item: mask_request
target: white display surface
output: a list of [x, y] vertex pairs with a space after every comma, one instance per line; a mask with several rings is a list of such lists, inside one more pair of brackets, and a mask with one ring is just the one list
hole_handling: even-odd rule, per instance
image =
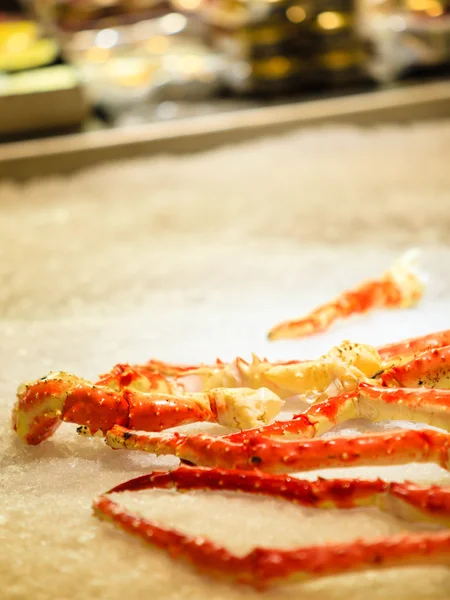
[[[269, 358], [314, 358], [345, 339], [377, 345], [450, 327], [450, 248], [444, 246], [450, 203], [450, 124], [407, 129], [318, 131], [182, 159], [164, 159], [104, 167], [69, 178], [33, 182], [22, 188], [6, 184], [0, 186], [0, 247], [2, 255], [0, 301], [0, 596], [8, 600], [149, 599], [284, 599], [449, 599], [450, 569], [438, 566], [369, 571], [274, 589], [261, 595], [241, 586], [215, 582], [95, 519], [90, 508], [94, 497], [120, 482], [155, 469], [177, 464], [175, 459], [109, 449], [102, 440], [77, 437], [74, 425], [63, 425], [53, 438], [37, 447], [27, 447], [11, 432], [10, 413], [18, 383], [61, 369], [92, 379], [118, 361], [141, 362], [151, 358], [190, 362], [249, 357], [251, 351]], [[284, 547], [383, 535], [416, 527], [372, 510], [318, 512], [304, 509], [271, 499], [217, 494], [156, 492], [123, 499], [160, 522], [208, 536], [241, 553], [257, 544]], [[300, 341], [268, 343], [265, 336], [269, 327], [281, 319], [298, 316], [365, 278], [380, 275], [403, 250], [413, 244], [423, 248], [422, 269], [430, 278], [426, 294], [418, 309], [375, 313], [338, 324], [327, 334]], [[323, 476], [358, 476], [450, 484], [450, 475], [437, 466], [412, 464], [404, 466], [326, 470]]]

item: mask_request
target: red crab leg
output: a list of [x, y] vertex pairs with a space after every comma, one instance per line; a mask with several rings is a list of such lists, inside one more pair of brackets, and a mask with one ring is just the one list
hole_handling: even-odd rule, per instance
[[174, 455], [186, 462], [201, 466], [243, 469], [258, 469], [269, 472], [278, 473], [310, 470], [346, 466], [403, 464], [411, 462], [434, 462], [449, 470], [450, 435], [430, 430], [401, 430], [375, 434], [366, 434], [348, 438], [340, 437], [328, 439], [288, 440], [265, 437], [257, 434], [249, 435], [241, 444], [219, 437], [215, 438], [204, 434], [190, 435], [175, 433], [155, 433], [135, 432], [120, 426], [114, 426], [106, 435], [106, 443], [116, 449], [120, 448], [150, 452], [159, 455]]
[[402, 365], [395, 366], [383, 373], [380, 378], [383, 384], [387, 386], [404, 387], [410, 388], [424, 386], [427, 388], [433, 388], [446, 389], [450, 388], [450, 346], [446, 346], [438, 349], [432, 349], [421, 353], [410, 361]]
[[396, 419], [407, 420], [424, 423], [450, 431], [450, 390], [412, 389], [389, 389], [365, 383], [361, 383], [355, 391], [342, 394], [312, 406], [307, 411], [297, 414], [289, 421], [279, 421], [267, 426], [235, 433], [224, 437], [236, 443], [244, 440], [250, 434], [257, 434], [267, 436], [286, 436], [291, 435], [311, 438], [329, 431], [333, 427], [348, 420], [358, 418], [366, 418], [373, 422]]
[[[348, 543], [335, 543], [284, 550], [268, 548], [255, 548], [245, 556], [238, 556], [208, 539], [183, 533], [156, 525], [146, 518], [132, 514], [109, 498], [107, 494], [147, 489], [174, 488], [184, 491], [195, 489], [220, 490], [236, 490], [273, 496], [307, 506], [349, 508], [363, 504], [379, 506], [386, 511], [386, 498], [390, 497], [416, 507], [433, 517], [450, 517], [450, 489], [433, 487], [420, 489], [409, 484], [389, 484], [382, 481], [336, 480], [301, 481], [291, 477], [269, 476], [260, 472], [243, 474], [234, 470], [186, 468], [181, 467], [175, 471], [144, 476], [120, 485], [94, 501], [95, 515], [108, 520], [128, 532], [157, 547], [163, 548], [174, 558], [180, 558], [211, 576], [248, 584], [258, 589], [289, 579], [295, 581], [360, 570], [415, 564], [450, 564], [450, 535], [449, 531], [399, 535], [368, 541], [358, 540]], [[433, 497], [438, 509], [426, 500]]]
[[382, 360], [386, 362], [398, 357], [403, 357], [407, 362], [415, 355], [424, 351], [439, 348], [450, 345], [450, 329], [433, 333], [428, 335], [404, 340], [377, 348], [377, 350]]
[[399, 430], [376, 434], [366, 434], [353, 437], [343, 437], [294, 441], [258, 438], [248, 440], [249, 464], [268, 472], [289, 472], [348, 466], [405, 464], [411, 462], [435, 462], [445, 469], [450, 469], [450, 435], [430, 430]]
[[26, 443], [34, 445], [38, 444], [52, 435], [62, 421], [72, 422], [89, 428], [91, 433], [98, 431], [105, 432], [116, 424], [129, 426], [134, 429], [140, 429], [158, 431], [178, 425], [200, 421], [215, 421], [215, 416], [210, 407], [187, 398], [162, 394], [146, 394], [127, 388], [118, 393], [106, 387], [97, 386], [75, 376], [66, 374], [50, 376], [28, 385], [21, 386], [18, 392], [18, 399], [13, 411], [13, 426], [17, 433]]
[[357, 314], [363, 314], [375, 308], [403, 308], [415, 305], [420, 299], [423, 293], [423, 284], [419, 279], [406, 265], [407, 259], [402, 258], [400, 262], [378, 279], [366, 281], [353, 289], [344, 292], [334, 300], [323, 305], [314, 310], [305, 317], [297, 320], [284, 321], [271, 329], [267, 335], [270, 340], [297, 338], [308, 336], [325, 331], [337, 320]]
[[[404, 390], [388, 389], [361, 384], [356, 391], [344, 394], [313, 406], [304, 413], [298, 415], [289, 421], [280, 421], [268, 426], [244, 431], [220, 437], [214, 437], [206, 434], [190, 436], [179, 434], [148, 435], [127, 430], [117, 427], [106, 433], [106, 441], [112, 448], [126, 448], [162, 454], [173, 454], [186, 461], [207, 466], [219, 465], [224, 467], [245, 469], [259, 466], [256, 460], [249, 468], [249, 462], [255, 454], [249, 453], [251, 447], [261, 439], [274, 450], [276, 442], [271, 436], [287, 438], [291, 435], [312, 438], [329, 430], [335, 425], [351, 419], [364, 417], [374, 421], [386, 420], [395, 418], [415, 420], [450, 430], [450, 390], [430, 390], [426, 389]], [[318, 453], [307, 459], [314, 465], [307, 468], [319, 468], [322, 464], [314, 462], [320, 455], [319, 450], [326, 447], [326, 440], [316, 440], [320, 443], [309, 447], [310, 442], [296, 442], [303, 452], [313, 446]], [[357, 460], [369, 460], [370, 454], [359, 455], [349, 454], [352, 441], [347, 448], [342, 447], [337, 457], [348, 454]], [[397, 460], [404, 452], [404, 461], [415, 460], [408, 455], [409, 449], [400, 447], [391, 451], [396, 453]], [[274, 464], [270, 469], [283, 468], [281, 449], [274, 456]], [[406, 435], [405, 440], [414, 443], [422, 439], [412, 431], [410, 436]], [[382, 453], [382, 445], [371, 445], [370, 450], [373, 456], [377, 452]], [[302, 462], [297, 468], [304, 469], [306, 463]], [[375, 436], [375, 442], [380, 442], [381, 438]], [[338, 444], [346, 444], [344, 437]], [[426, 452], [426, 445], [419, 446]], [[428, 460], [425, 452], [423, 460]], [[386, 458], [391, 463], [390, 454]], [[286, 452], [291, 448], [284, 446]], [[302, 460], [306, 460], [304, 452]]]

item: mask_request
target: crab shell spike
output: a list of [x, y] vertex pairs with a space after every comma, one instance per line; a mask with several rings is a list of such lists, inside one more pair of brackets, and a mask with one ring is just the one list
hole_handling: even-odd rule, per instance
[[[306, 361], [297, 360], [268, 362], [267, 358], [260, 359], [256, 354], [252, 353], [252, 358], [251, 362], [239, 357], [224, 367], [221, 375], [224, 386], [230, 387], [243, 386], [253, 389], [258, 389], [262, 387], [267, 388], [278, 396], [285, 398], [291, 395], [284, 389], [273, 382], [266, 378], [266, 373], [276, 366], [299, 365]], [[206, 390], [208, 385], [211, 385], [214, 380], [207, 381], [205, 378], [203, 381], [203, 389]]]
[[433, 508], [422, 503], [422, 496], [439, 495], [439, 516], [450, 517], [450, 488], [426, 488], [409, 490], [409, 484], [389, 484], [382, 481], [336, 480], [301, 481], [291, 477], [269, 476], [262, 473], [243, 474], [234, 470], [186, 468], [181, 467], [169, 473], [155, 473], [135, 479], [114, 488], [94, 501], [93, 506], [95, 514], [152, 545], [167, 550], [170, 555], [182, 559], [212, 577], [235, 581], [261, 589], [277, 583], [310, 579], [339, 573], [412, 564], [450, 564], [450, 533], [446, 531], [392, 536], [371, 541], [357, 540], [348, 543], [336, 543], [285, 550], [266, 548], [256, 548], [244, 556], [237, 556], [206, 538], [185, 534], [156, 525], [146, 518], [132, 514], [111, 499], [108, 494], [147, 489], [175, 488], [181, 490], [235, 490], [272, 496], [308, 506], [349, 508], [363, 504], [378, 506], [386, 511], [385, 497], [400, 498], [404, 503], [416, 506], [434, 516]]
[[405, 308], [414, 306], [422, 297], [424, 290], [424, 283], [417, 273], [415, 269], [419, 251], [411, 250], [402, 255], [389, 270], [384, 273], [379, 279], [369, 280], [350, 290], [344, 292], [333, 300], [317, 308], [301, 319], [285, 321], [273, 327], [268, 334], [268, 340], [295, 339], [312, 335], [325, 331], [340, 318], [346, 318], [355, 314], [363, 314], [374, 308]]
[[214, 365], [201, 364], [193, 366], [169, 364], [154, 360], [144, 365], [139, 365], [133, 368], [144, 372], [148, 372], [149, 376], [156, 375], [171, 378], [172, 384], [182, 388], [186, 385], [186, 378], [196, 377], [200, 381], [199, 392], [209, 392], [216, 388], [243, 388], [258, 389], [262, 387], [269, 388], [273, 393], [286, 397], [284, 391], [264, 379], [265, 372], [276, 365], [293, 365], [305, 361], [279, 361], [272, 363], [265, 359], [261, 359], [253, 353], [251, 362], [239, 357], [228, 363], [217, 359]]

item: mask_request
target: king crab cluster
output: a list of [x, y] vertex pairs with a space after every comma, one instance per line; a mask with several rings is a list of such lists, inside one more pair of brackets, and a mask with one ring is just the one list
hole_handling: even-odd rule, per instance
[[[403, 464], [410, 462], [432, 462], [450, 470], [450, 329], [378, 348], [346, 341], [316, 360], [273, 362], [253, 356], [251, 363], [239, 357], [228, 363], [218, 360], [212, 365], [176, 365], [153, 360], [141, 365], [118, 364], [94, 384], [69, 373], [51, 373], [37, 381], [20, 386], [13, 412], [13, 428], [26, 444], [36, 445], [49, 438], [63, 421], [78, 424], [78, 434], [103, 435], [110, 448], [135, 450], [178, 457], [183, 465], [170, 473], [155, 472], [120, 485], [94, 500], [94, 513], [179, 559], [183, 559], [209, 575], [251, 585], [258, 589], [287, 580], [300, 580], [365, 569], [418, 564], [450, 564], [450, 529], [439, 530], [287, 550], [256, 548], [244, 556], [237, 556], [211, 541], [164, 528], [119, 506], [109, 494], [155, 488], [186, 490], [234, 490], [273, 497], [319, 509], [373, 506], [411, 520], [433, 521], [441, 526], [450, 524], [450, 488], [354, 479], [303, 481], [288, 473], [338, 466]], [[393, 308], [413, 306], [422, 296], [423, 284], [410, 268], [410, 255], [401, 259], [379, 279], [363, 283], [301, 319], [279, 324], [269, 332], [269, 339], [301, 337], [325, 330], [338, 319], [380, 307]], [[408, 429], [323, 439], [320, 435], [354, 417], [375, 421], [399, 419], [425, 424], [423, 429]], [[225, 435], [175, 433], [172, 427], [200, 421], [216, 422], [235, 431]], [[298, 395], [311, 406], [288, 420], [275, 420], [286, 399]]]
[[[294, 472], [337, 466], [401, 464], [411, 462], [434, 462], [450, 470], [450, 338], [450, 330], [378, 348], [345, 342], [317, 360], [273, 363], [255, 358], [250, 363], [238, 358], [230, 363], [191, 366], [173, 365], [154, 360], [140, 366], [118, 365], [94, 384], [67, 373], [55, 373], [20, 387], [13, 415], [13, 427], [27, 444], [38, 444], [51, 436], [62, 421], [77, 423], [81, 434], [101, 433], [111, 448], [175, 455], [184, 463], [175, 471], [144, 476], [119, 486], [94, 501], [95, 513], [173, 555], [184, 559], [213, 576], [224, 577], [259, 588], [288, 578], [296, 580], [361, 569], [420, 563], [450, 563], [450, 531], [444, 530], [383, 538], [376, 540], [285, 550], [257, 548], [242, 558], [211, 542], [163, 528], [120, 507], [109, 497], [109, 493], [154, 488], [237, 490], [274, 496], [307, 506], [344, 508], [373, 505], [415, 519], [424, 519], [446, 524], [450, 519], [450, 488], [434, 486], [423, 487], [408, 483], [389, 484], [383, 481], [335, 480], [308, 482], [287, 475]], [[400, 430], [323, 439], [319, 436], [347, 420], [360, 417], [374, 421], [401, 419], [430, 425], [434, 428]], [[219, 422], [237, 430], [227, 435], [189, 434], [165, 430], [196, 421]], [[287, 420], [275, 420], [285, 398], [297, 394], [311, 403], [309, 408]], [[195, 379], [197, 391], [186, 391]]]

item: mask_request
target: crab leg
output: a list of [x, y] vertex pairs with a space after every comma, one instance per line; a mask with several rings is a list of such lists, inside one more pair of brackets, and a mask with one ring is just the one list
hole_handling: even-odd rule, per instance
[[450, 389], [450, 345], [446, 347], [424, 351], [407, 363], [393, 367], [382, 374], [381, 379], [382, 383], [387, 386], [406, 387], [410, 388], [423, 386], [429, 388]]
[[409, 362], [415, 356], [425, 351], [444, 347], [450, 344], [450, 329], [423, 336], [411, 338], [377, 348], [378, 354], [384, 362], [388, 362], [394, 360], [397, 365], [399, 362]]
[[137, 432], [117, 425], [105, 433], [105, 440], [107, 445], [114, 449], [122, 449], [142, 451], [159, 455], [173, 455], [186, 462], [205, 467], [213, 467], [217, 466], [225, 468], [250, 469], [249, 460], [248, 443], [234, 442], [224, 437], [215, 437], [205, 434], [188, 435], [176, 432], [155, 433]]
[[410, 389], [388, 389], [361, 383], [353, 392], [345, 393], [312, 406], [307, 411], [297, 414], [289, 421], [277, 421], [272, 424], [253, 430], [248, 430], [224, 436], [236, 442], [242, 441], [250, 434], [258, 434], [266, 436], [287, 436], [291, 435], [311, 438], [329, 431], [334, 426], [354, 418], [364, 418], [374, 422], [396, 419], [407, 420], [424, 423], [450, 431], [450, 390]]
[[[114, 448], [126, 448], [162, 454], [173, 454], [184, 460], [205, 466], [233, 467], [243, 469], [255, 467], [262, 468], [263, 458], [254, 452], [255, 447], [269, 449], [264, 454], [264, 468], [289, 470], [320, 467], [325, 461], [330, 460], [336, 465], [340, 464], [347, 465], [352, 461], [369, 463], [384, 460], [389, 464], [396, 460], [406, 462], [413, 460], [435, 460], [438, 455], [428, 451], [427, 440], [437, 441], [433, 448], [440, 448], [440, 442], [447, 444], [445, 434], [427, 432], [424, 438], [416, 431], [405, 431], [400, 444], [386, 445], [390, 437], [371, 436], [361, 436], [361, 450], [354, 454], [355, 438], [349, 441], [344, 438], [333, 440], [332, 445], [339, 449], [329, 458], [330, 445], [327, 440], [302, 441], [292, 440], [292, 435], [309, 439], [328, 431], [335, 425], [353, 418], [367, 418], [373, 421], [393, 419], [407, 419], [422, 422], [450, 431], [450, 391], [421, 389], [407, 390], [388, 389], [361, 384], [358, 389], [318, 404], [288, 421], [279, 421], [267, 426], [215, 438], [206, 434], [189, 436], [178, 434], [150, 435], [129, 431], [119, 427], [114, 428], [106, 434], [107, 444]], [[290, 454], [294, 463], [288, 462]], [[387, 451], [383, 459], [383, 447]]]
[[279, 473], [347, 466], [405, 464], [411, 462], [435, 462], [447, 470], [450, 466], [450, 435], [430, 430], [399, 430], [395, 432], [368, 434], [347, 438], [285, 440], [262, 436], [257, 434], [249, 434], [243, 442], [237, 443], [229, 439], [201, 434], [191, 436], [177, 433], [155, 433], [137, 432], [115, 425], [106, 435], [106, 442], [110, 447], [149, 452], [158, 455], [175, 455], [181, 460], [198, 466], [232, 468], [245, 470], [258, 469], [273, 473]]
[[186, 378], [198, 378], [200, 382], [200, 391], [206, 392], [217, 387], [226, 387], [230, 388], [245, 387], [256, 389], [263, 387], [267, 387], [277, 394], [283, 397], [287, 396], [283, 389], [265, 379], [265, 372], [276, 366], [300, 365], [306, 361], [295, 360], [270, 362], [266, 359], [261, 359], [252, 353], [252, 361], [249, 362], [238, 356], [232, 361], [227, 363], [217, 359], [215, 365], [208, 365], [204, 364], [193, 366], [170, 364], [153, 359], [144, 365], [138, 365], [140, 370], [172, 378], [179, 385], [183, 386]]
[[399, 502], [403, 507], [411, 506], [432, 519], [450, 517], [450, 488], [419, 488], [410, 484], [386, 483], [382, 481], [334, 480], [303, 481], [287, 476], [268, 475], [260, 472], [243, 474], [234, 470], [189, 468], [182, 467], [169, 473], [155, 473], [135, 479], [120, 485], [95, 500], [93, 505], [95, 514], [152, 545], [167, 550], [172, 557], [180, 558], [211, 576], [247, 584], [259, 589], [287, 580], [300, 581], [339, 573], [414, 564], [450, 564], [450, 532], [444, 531], [399, 535], [369, 541], [359, 540], [348, 543], [335, 543], [284, 550], [268, 548], [255, 548], [245, 556], [239, 556], [203, 537], [193, 536], [156, 525], [146, 518], [130, 513], [110, 498], [109, 494], [148, 489], [174, 488], [180, 491], [196, 489], [217, 490], [236, 490], [273, 496], [305, 506], [323, 508], [333, 507], [346, 509], [356, 506], [376, 506], [384, 510], [389, 506], [395, 514]]
[[[118, 365], [98, 382], [99, 385], [108, 385], [117, 390], [130, 385], [141, 391], [160, 391], [171, 393], [171, 389], [157, 388], [172, 385], [177, 390], [183, 389], [185, 379], [194, 377], [200, 379], [200, 391], [207, 392], [218, 387], [236, 388], [243, 387], [255, 389], [265, 387], [283, 398], [301, 394], [310, 400], [320, 398], [334, 386], [332, 395], [345, 390], [354, 389], [360, 381], [365, 381], [382, 371], [384, 367], [375, 348], [368, 345], [344, 341], [338, 346], [333, 347], [327, 354], [315, 360], [269, 362], [254, 355], [250, 363], [239, 357], [228, 364], [218, 360], [215, 366], [200, 365], [196, 367], [168, 364], [157, 361], [151, 361], [146, 365], [139, 365], [132, 367], [125, 365]], [[168, 377], [174, 378], [169, 383]]]
[[13, 411], [13, 427], [21, 438], [29, 444], [35, 445], [51, 436], [62, 421], [76, 423], [94, 433], [101, 430], [103, 434], [116, 424], [149, 431], [159, 431], [179, 425], [201, 421], [218, 422], [230, 428], [253, 427], [269, 422], [278, 414], [283, 402], [267, 389], [251, 390], [238, 388], [231, 390], [218, 388], [207, 393], [170, 395], [150, 392], [146, 393], [130, 388], [115, 391], [111, 388], [94, 385], [87, 381], [66, 373], [55, 373], [19, 388], [18, 399]]
[[[184, 391], [187, 385], [195, 388], [202, 392], [207, 392], [218, 387], [236, 388], [241, 387], [256, 389], [266, 387], [284, 399], [293, 395], [301, 395], [310, 402], [321, 400], [327, 396], [354, 389], [358, 383], [374, 378], [395, 365], [401, 365], [418, 356], [419, 353], [431, 348], [441, 348], [445, 343], [450, 344], [450, 331], [444, 331], [376, 349], [369, 345], [345, 341], [334, 347], [326, 354], [314, 360], [269, 361], [253, 355], [251, 363], [239, 357], [228, 363], [218, 359], [214, 365], [181, 365], [152, 360], [145, 364], [132, 366], [121, 364], [117, 365], [107, 374], [102, 376], [96, 385], [107, 386], [118, 392], [125, 387], [131, 387], [143, 392], [179, 393]], [[402, 382], [403, 387], [413, 387], [418, 384], [407, 385]], [[194, 386], [192, 378], [199, 380]], [[441, 387], [435, 384], [431, 387]]]
[[177, 424], [205, 420], [214, 420], [214, 415], [209, 407], [192, 401], [181, 402], [178, 398], [160, 394], [146, 394], [130, 389], [125, 389], [120, 392], [104, 387], [94, 385], [83, 379], [64, 373], [56, 373], [42, 379], [19, 388], [17, 402], [13, 412], [13, 426], [20, 437], [29, 444], [36, 445], [50, 437], [63, 421], [75, 423], [86, 427], [93, 433], [100, 431], [105, 432], [116, 424], [158, 431]]
[[[430, 395], [423, 389], [418, 403], [417, 392], [403, 391], [397, 397], [394, 390], [380, 392], [357, 384], [376, 375], [381, 363], [375, 350], [369, 346], [345, 342], [317, 361], [293, 361], [274, 363], [254, 358], [251, 364], [238, 358], [232, 366], [218, 361], [217, 366], [219, 373], [212, 373], [209, 367], [185, 367], [184, 372], [189, 374], [203, 370], [205, 379], [202, 386], [209, 391], [195, 394], [184, 393], [176, 382], [170, 382], [161, 374], [140, 366], [117, 365], [109, 374], [103, 376], [96, 385], [64, 373], [54, 374], [20, 388], [13, 414], [14, 428], [27, 443], [36, 444], [51, 436], [61, 421], [76, 422], [90, 432], [108, 431], [115, 423], [142, 430], [156, 431], [195, 421], [215, 421], [233, 429], [251, 428], [271, 421], [278, 413], [282, 404], [280, 398], [261, 386], [274, 390], [284, 397], [297, 393], [315, 393], [319, 398], [342, 389], [358, 389], [359, 405], [373, 411], [378, 400], [392, 404], [387, 416], [382, 408], [376, 408], [377, 418], [410, 418], [409, 409], [414, 410], [420, 421], [441, 427], [440, 417], [444, 417], [443, 427], [447, 428], [447, 419], [441, 413], [446, 401], [446, 395]], [[392, 368], [382, 373], [381, 380], [384, 385], [449, 387], [450, 346], [419, 354], [409, 363]], [[450, 332], [442, 332], [414, 340], [408, 340], [402, 345], [411, 351], [442, 342]], [[276, 423], [264, 435], [274, 435], [278, 432], [303, 433], [296, 429], [302, 420], [297, 419], [288, 423]], [[362, 410], [352, 411], [352, 400], [342, 408], [342, 418], [369, 416]], [[229, 383], [233, 389], [210, 388], [213, 382]], [[331, 415], [335, 407], [340, 406], [342, 398], [333, 400], [328, 409]], [[258, 388], [257, 392], [235, 386], [243, 381], [251, 388]], [[179, 371], [180, 367], [172, 365], [167, 372]], [[386, 355], [395, 356], [390, 349]], [[392, 405], [398, 401], [397, 409]]]
[[305, 440], [298, 441], [257, 438], [248, 442], [249, 464], [264, 471], [277, 473], [363, 465], [380, 465], [403, 464], [411, 462], [433, 462], [445, 469], [450, 469], [450, 435], [430, 430], [397, 430], [399, 431], [376, 434], [365, 434], [353, 437]]
[[405, 308], [414, 306], [423, 295], [424, 285], [412, 268], [416, 258], [416, 253], [408, 252], [403, 255], [385, 274], [378, 279], [366, 281], [355, 288], [342, 293], [334, 300], [315, 309], [305, 317], [297, 320], [284, 321], [271, 329], [268, 334], [269, 340], [274, 340], [305, 337], [326, 331], [336, 320], [358, 314], [363, 314], [375, 308]]

